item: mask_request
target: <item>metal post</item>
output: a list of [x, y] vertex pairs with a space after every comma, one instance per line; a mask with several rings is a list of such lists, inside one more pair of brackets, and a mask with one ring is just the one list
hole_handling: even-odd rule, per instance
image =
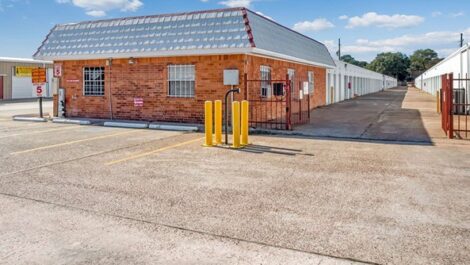
[[225, 121], [224, 125], [225, 133], [225, 144], [228, 145], [228, 96], [231, 94], [236, 93], [240, 93], [240, 89], [236, 88], [238, 89], [232, 89], [227, 92], [225, 96]]
[[40, 118], [43, 118], [43, 110], [42, 97], [39, 97], [39, 112]]
[[240, 102], [236, 101], [235, 101], [233, 102], [232, 103], [232, 125], [233, 141], [232, 148], [233, 148], [237, 149], [241, 147], [240, 140]]
[[213, 111], [212, 106], [212, 101], [206, 101], [205, 104], [205, 141], [204, 146], [209, 147], [213, 146], [213, 142], [212, 129], [213, 120], [212, 111]]
[[241, 104], [241, 145], [244, 146], [248, 145], [249, 144], [248, 140], [249, 130], [249, 103], [247, 100], [243, 100]]
[[222, 101], [220, 100], [216, 100], [215, 103], [215, 142], [217, 145], [222, 144]]
[[453, 139], [454, 135], [453, 126], [454, 121], [453, 114], [453, 73], [450, 73], [448, 76], [448, 91], [449, 109], [449, 139]]
[[286, 78], [286, 118], [286, 130], [290, 130], [291, 128], [291, 89], [289, 76], [287, 73]]

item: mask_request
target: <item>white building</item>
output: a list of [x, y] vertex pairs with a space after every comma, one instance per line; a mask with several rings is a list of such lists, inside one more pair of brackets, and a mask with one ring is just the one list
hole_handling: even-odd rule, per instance
[[[456, 51], [450, 55], [442, 61], [431, 68], [415, 79], [415, 85], [416, 87], [433, 95], [436, 95], [437, 91], [441, 88], [441, 76], [445, 74], [453, 73], [454, 79], [466, 78], [470, 78], [469, 68], [470, 70], [470, 61], [469, 44], [466, 44], [461, 48]], [[468, 82], [460, 81], [454, 81], [454, 88], [464, 88], [468, 89], [470, 84]], [[470, 101], [470, 97], [468, 100]]]
[[326, 93], [326, 100], [327, 104], [331, 104], [352, 98], [354, 97], [373, 93], [397, 86], [397, 80], [394, 78], [354, 65], [339, 60], [335, 60], [336, 68], [327, 70], [326, 85], [327, 86]]
[[52, 62], [48, 61], [34, 60], [32, 59], [18, 58], [0, 57], [0, 100], [21, 99], [33, 98], [37, 97], [33, 88], [32, 79], [32, 69], [39, 67], [44, 67], [48, 69], [47, 76], [48, 83], [46, 85], [46, 91], [44, 91], [44, 97], [52, 97], [52, 90], [51, 83], [53, 75], [53, 67]]

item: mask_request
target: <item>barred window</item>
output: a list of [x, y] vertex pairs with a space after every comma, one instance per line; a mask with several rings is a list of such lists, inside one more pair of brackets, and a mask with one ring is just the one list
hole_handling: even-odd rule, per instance
[[169, 86], [168, 95], [174, 97], [194, 97], [195, 85], [195, 65], [168, 65], [168, 78]]
[[309, 94], [313, 94], [314, 88], [314, 73], [311, 71], [309, 71], [308, 74], [308, 84]]
[[264, 97], [270, 97], [271, 95], [271, 68], [268, 66], [262, 66], [260, 67], [261, 79], [261, 96]]
[[85, 96], [103, 96], [104, 94], [105, 82], [105, 68], [103, 67], [84, 67], [83, 72], [84, 70], [84, 77], [83, 82], [84, 86], [83, 88], [84, 92], [83, 92]]
[[291, 95], [294, 97], [296, 95], [295, 88], [295, 70], [293, 69], [288, 69], [288, 75], [290, 83]]

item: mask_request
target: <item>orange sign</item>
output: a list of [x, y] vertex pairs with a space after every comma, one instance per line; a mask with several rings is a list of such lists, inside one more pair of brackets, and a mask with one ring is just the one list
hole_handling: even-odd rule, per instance
[[46, 73], [46, 69], [44, 68], [34, 68], [32, 71], [32, 83], [35, 84], [46, 83], [47, 81]]

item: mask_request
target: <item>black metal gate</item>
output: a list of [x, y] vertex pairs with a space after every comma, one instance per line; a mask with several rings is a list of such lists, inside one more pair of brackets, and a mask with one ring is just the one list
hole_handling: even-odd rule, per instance
[[299, 82], [297, 86], [293, 85], [295, 81], [291, 81], [287, 75], [285, 80], [248, 80], [245, 74], [245, 97], [250, 103], [250, 126], [255, 128], [285, 130], [291, 130], [296, 125], [310, 122], [310, 95], [306, 95], [301, 88], [304, 82]]

